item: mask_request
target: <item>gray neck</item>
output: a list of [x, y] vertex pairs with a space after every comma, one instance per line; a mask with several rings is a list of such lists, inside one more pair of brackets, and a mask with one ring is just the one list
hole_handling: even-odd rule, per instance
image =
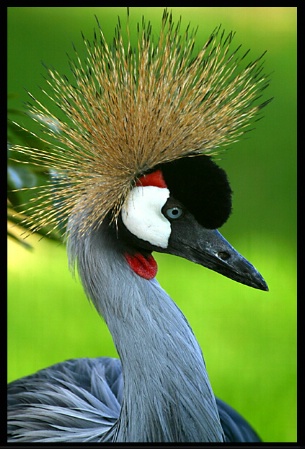
[[116, 441], [124, 442], [223, 442], [223, 433], [220, 423], [214, 396], [208, 378], [201, 350], [185, 317], [155, 279], [148, 281], [133, 273], [122, 254], [116, 247], [114, 239], [100, 229], [79, 240], [72, 232], [68, 241], [68, 251], [71, 263], [77, 262], [79, 273], [87, 295], [92, 299], [98, 312], [103, 316], [108, 326], [121, 359], [124, 382], [124, 398], [115, 436]]

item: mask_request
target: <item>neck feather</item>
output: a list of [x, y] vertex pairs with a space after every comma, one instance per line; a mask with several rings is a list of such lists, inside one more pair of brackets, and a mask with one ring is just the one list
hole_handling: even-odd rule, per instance
[[68, 251], [71, 264], [77, 262], [78, 270], [87, 295], [92, 299], [96, 308], [106, 321], [121, 359], [124, 382], [124, 398], [115, 436], [117, 441], [144, 442], [216, 442], [223, 441], [223, 433], [220, 423], [214, 396], [211, 388], [200, 348], [188, 323], [181, 312], [155, 279], [146, 280], [133, 273], [115, 242], [115, 237], [110, 235], [107, 230], [99, 229], [78, 240], [71, 232], [68, 243]]

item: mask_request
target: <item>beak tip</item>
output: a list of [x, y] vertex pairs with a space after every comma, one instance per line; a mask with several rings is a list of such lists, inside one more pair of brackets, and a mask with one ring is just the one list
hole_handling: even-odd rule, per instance
[[269, 288], [267, 284], [263, 278], [262, 281], [260, 289], [267, 292], [269, 291]]
[[268, 286], [265, 282], [261, 282], [261, 283], [250, 286], [253, 287], [259, 290], [267, 292], [269, 291], [269, 287]]
[[[269, 291], [269, 288], [266, 282], [262, 276], [251, 264], [247, 262], [251, 268], [251, 269], [248, 273], [248, 278], [242, 277], [241, 282], [244, 284], [248, 284], [252, 287], [263, 291]], [[247, 282], [250, 281], [249, 283]]]
[[265, 291], [269, 291], [269, 288], [266, 282], [262, 276], [256, 269], [255, 267], [251, 265], [248, 261], [243, 258], [244, 262], [247, 266], [247, 270], [245, 275], [241, 277], [240, 282], [247, 285], [247, 284], [252, 287], [259, 290]]

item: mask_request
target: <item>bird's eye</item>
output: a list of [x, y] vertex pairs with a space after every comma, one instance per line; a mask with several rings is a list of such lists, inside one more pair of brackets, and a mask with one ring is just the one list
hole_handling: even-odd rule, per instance
[[181, 217], [183, 213], [183, 209], [181, 207], [175, 206], [174, 207], [168, 208], [164, 211], [165, 215], [168, 219], [177, 219]]

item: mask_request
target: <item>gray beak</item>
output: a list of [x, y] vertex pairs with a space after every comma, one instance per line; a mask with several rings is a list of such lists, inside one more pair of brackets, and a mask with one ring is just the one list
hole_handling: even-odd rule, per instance
[[232, 247], [228, 241], [220, 234], [218, 230], [211, 230], [203, 227], [190, 215], [180, 221], [172, 222], [172, 231], [168, 247], [165, 252], [182, 257], [206, 267], [231, 279], [241, 283], [261, 290], [268, 291], [268, 287], [264, 279], [254, 266]]

